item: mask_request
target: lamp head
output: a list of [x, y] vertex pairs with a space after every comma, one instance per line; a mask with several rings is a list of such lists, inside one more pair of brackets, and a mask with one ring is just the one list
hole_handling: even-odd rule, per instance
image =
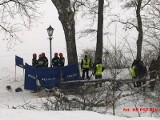
[[52, 37], [54, 30], [55, 29], [51, 27], [51, 24], [48, 29], [47, 27], [47, 32], [49, 37]]

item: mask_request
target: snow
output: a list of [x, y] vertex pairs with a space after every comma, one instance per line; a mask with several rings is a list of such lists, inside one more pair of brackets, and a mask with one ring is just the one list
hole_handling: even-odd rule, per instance
[[130, 118], [120, 117], [109, 115], [105, 115], [93, 112], [87, 111], [42, 111], [24, 110], [6, 109], [1, 109], [0, 112], [0, 119], [3, 120], [47, 120], [45, 119], [50, 120], [159, 120], [155, 118], [139, 117], [141, 118]]
[[[8, 68], [3, 68], [1, 69], [0, 84], [0, 89], [1, 87], [0, 94], [0, 120], [47, 120], [73, 120], [158, 120], [158, 118], [144, 117], [134, 117], [130, 118], [124, 117], [114, 116], [108, 113], [104, 114], [96, 113], [98, 112], [84, 111], [44, 111], [40, 105], [42, 102], [44, 98], [40, 97], [39, 97], [37, 93], [33, 93], [30, 91], [24, 90], [24, 88], [22, 92], [15, 92], [15, 90], [18, 86], [19, 87], [23, 88], [24, 81], [24, 77], [23, 74], [17, 76], [17, 79], [15, 80], [14, 72], [9, 70]], [[32, 105], [37, 106], [37, 109], [28, 109], [21, 107], [25, 104], [29, 104]], [[130, 112], [124, 111], [121, 110], [125, 108], [127, 109], [128, 106], [124, 106], [121, 108], [117, 109], [122, 115], [122, 113], [126, 114]], [[10, 85], [12, 89], [11, 90], [7, 90], [5, 86]], [[134, 113], [132, 110], [130, 113], [132, 112]]]
[[[13, 118], [18, 120], [20, 120], [16, 118], [25, 118], [22, 120], [32, 120], [30, 119], [39, 120], [43, 120], [47, 118], [47, 120], [64, 120], [62, 119], [69, 120], [73, 120], [71, 119], [78, 120], [98, 120], [96, 119], [105, 120], [106, 118], [106, 116], [100, 114], [92, 112], [82, 111], [71, 111], [73, 112], [65, 111], [54, 111], [56, 112], [49, 111], [45, 112], [47, 111], [34, 111], [18, 110], [9, 110], [9, 114], [7, 115], [8, 110], [4, 110], [4, 112], [1, 112], [0, 115], [1, 117], [4, 116], [4, 118], [9, 119], [11, 118], [8, 116], [12, 116], [12, 120]], [[107, 117], [111, 119], [107, 119], [110, 120], [113, 118], [117, 118], [112, 116], [107, 116]], [[19, 114], [14, 114], [17, 113]]]

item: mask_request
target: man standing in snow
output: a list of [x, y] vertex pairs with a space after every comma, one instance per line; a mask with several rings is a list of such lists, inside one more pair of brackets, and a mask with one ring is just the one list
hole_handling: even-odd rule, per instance
[[56, 53], [55, 52], [54, 57], [52, 60], [52, 67], [58, 67], [59, 63], [59, 60], [58, 53]]
[[157, 71], [156, 72], [157, 68], [157, 63], [155, 59], [154, 58], [151, 62], [149, 69], [150, 73], [150, 80], [149, 85], [150, 83], [150, 89], [153, 90], [154, 90], [155, 84], [156, 83]]
[[44, 64], [43, 62], [44, 67], [48, 67], [48, 58], [46, 57], [44, 51], [42, 54], [42, 58], [44, 62]]
[[83, 70], [82, 73], [82, 79], [86, 78], [85, 77], [85, 73], [88, 80], [89, 78], [89, 70], [91, 66], [91, 62], [90, 57], [89, 59], [87, 55], [84, 55], [86, 56], [82, 59], [81, 64], [81, 69]]
[[[104, 69], [104, 68], [100, 59], [97, 59], [96, 62], [95, 66], [94, 64], [94, 69], [95, 79], [102, 79], [102, 73]], [[99, 86], [102, 87], [102, 83], [99, 83]], [[98, 85], [97, 83], [96, 88]]]
[[[136, 75], [139, 80], [140, 78], [140, 81], [135, 82], [137, 83], [137, 87], [141, 87], [141, 82], [142, 84], [141, 80], [145, 79], [145, 78], [147, 74], [147, 70], [142, 61], [139, 61], [136, 67], [135, 68], [135, 75]], [[146, 82], [147, 81], [143, 81], [143, 86]], [[145, 87], [143, 87], [143, 90], [145, 90]]]
[[38, 64], [37, 59], [37, 54], [35, 52], [33, 55], [32, 62], [32, 66], [37, 67]]
[[[131, 75], [133, 80], [137, 78], [136, 74], [135, 73], [135, 69], [139, 61], [138, 60], [134, 60], [131, 67]], [[136, 82], [133, 81], [133, 82], [134, 87], [138, 87], [137, 86]]]
[[66, 58], [64, 58], [62, 53], [59, 53], [59, 65], [60, 67], [64, 67], [65, 59]]
[[38, 63], [38, 67], [44, 67], [44, 59], [42, 58], [42, 54], [39, 54]]

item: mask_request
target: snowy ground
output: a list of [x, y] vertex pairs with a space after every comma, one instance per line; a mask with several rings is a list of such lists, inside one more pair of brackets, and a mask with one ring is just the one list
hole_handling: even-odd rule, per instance
[[18, 110], [11, 110], [1, 109], [0, 112], [0, 119], [3, 120], [47, 120], [45, 119], [50, 120], [159, 120], [155, 118], [146, 118], [148, 117], [141, 118], [143, 117], [137, 118], [130, 118], [120, 117], [109, 115], [105, 115], [93, 112], [85, 111], [71, 111], [73, 112], [65, 111], [34, 111]]
[[[149, 110], [145, 113], [147, 117], [136, 117], [137, 116], [137, 112], [133, 112], [133, 104], [131, 108], [132, 103], [126, 104], [122, 104], [125, 106], [122, 106], [116, 109], [116, 111], [117, 115], [122, 116], [130, 116], [134, 118], [119, 117], [117, 116], [112, 116], [111, 113], [113, 111], [109, 110], [106, 114], [100, 114], [95, 112], [83, 111], [44, 111], [40, 109], [38, 111], [36, 110], [25, 110], [21, 108], [23, 107], [19, 107], [29, 102], [36, 105], [41, 104], [40, 101], [42, 102], [42, 98], [41, 98], [36, 94], [38, 93], [31, 93], [31, 91], [27, 91], [23, 89], [23, 91], [21, 92], [15, 92], [15, 88], [19, 87], [23, 88], [24, 80], [23, 74], [22, 70], [18, 75], [17, 73], [17, 79], [15, 80], [14, 72], [9, 70], [8, 68], [1, 68], [0, 83], [0, 89], [1, 87], [0, 94], [0, 120], [46, 120], [47, 117], [47, 120], [73, 120], [71, 119], [78, 120], [118, 120], [116, 119], [123, 120], [155, 120], [159, 118], [154, 118], [148, 117], [152, 113]], [[9, 91], [6, 88], [7, 85], [10, 85], [12, 89], [13, 90]], [[127, 72], [122, 72], [124, 73], [119, 75], [125, 77], [129, 77], [128, 76], [126, 73], [125, 75], [123, 74]], [[144, 106], [138, 108], [149, 108], [149, 105], [148, 107]], [[122, 100], [124, 101], [130, 98], [126, 98]], [[12, 109], [14, 108], [20, 108], [22, 109]]]

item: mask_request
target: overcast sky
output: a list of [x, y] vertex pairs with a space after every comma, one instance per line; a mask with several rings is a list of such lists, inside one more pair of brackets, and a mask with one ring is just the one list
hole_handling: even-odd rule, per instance
[[[8, 51], [6, 45], [7, 47], [7, 45], [6, 41], [0, 40], [0, 52], [1, 50], [0, 59], [1, 63], [0, 65], [0, 69], [4, 68], [5, 67], [9, 68], [14, 71], [15, 59], [15, 55], [17, 55], [23, 58], [25, 59], [23, 60], [29, 64], [31, 64], [32, 55], [33, 53], [37, 53], [38, 55], [43, 52], [45, 52], [49, 60], [49, 42], [47, 32], [46, 30], [49, 26], [50, 25], [55, 29], [53, 34], [52, 47], [52, 51], [53, 55], [56, 52], [60, 52], [64, 53], [64, 57], [68, 57], [66, 55], [66, 47], [64, 34], [61, 23], [60, 22], [58, 18], [57, 10], [56, 9], [50, 0], [47, 0], [46, 3], [41, 5], [41, 10], [40, 12], [42, 13], [41, 17], [35, 24], [34, 22], [34, 27], [27, 31], [23, 31], [19, 36], [22, 42], [23, 43], [17, 43], [17, 44], [12, 50]], [[75, 42], [77, 42], [77, 48], [78, 56], [80, 56], [81, 50], [85, 48], [91, 48], [95, 47], [96, 39], [82, 38], [84, 39], [79, 39]], [[84, 23], [87, 23], [84, 18], [82, 21], [77, 15], [76, 20], [76, 32], [80, 30], [84, 27]], [[107, 41], [106, 37], [105, 39], [104, 37], [104, 45], [106, 48]], [[119, 11], [120, 8], [116, 7], [115, 6], [115, 10], [112, 11], [116, 12], [114, 11]], [[118, 32], [117, 30], [117, 36], [121, 36]], [[114, 42], [114, 36], [116, 35], [113, 35], [113, 40], [110, 41]], [[105, 13], [104, 17], [108, 16], [106, 14], [108, 13]], [[114, 33], [115, 31], [113, 28], [112, 32]], [[106, 29], [106, 26], [103, 27]], [[117, 28], [118, 30], [118, 25]], [[67, 60], [66, 63], [67, 65]]]
[[25, 59], [23, 60], [31, 65], [32, 54], [35, 53], [39, 54], [38, 55], [43, 52], [45, 52], [47, 57], [49, 57], [49, 44], [48, 35], [46, 29], [51, 25], [55, 30], [53, 34], [52, 47], [53, 53], [56, 52], [61, 52], [66, 53], [66, 49], [64, 35], [61, 25], [61, 24], [58, 19], [57, 11], [53, 5], [50, 0], [47, 0], [47, 2], [45, 4], [41, 5], [41, 9], [42, 15], [38, 22], [34, 23], [34, 27], [27, 31], [23, 31], [23, 33], [20, 33], [19, 38], [20, 36], [21, 41], [24, 41], [21, 43], [17, 43], [17, 44], [13, 49], [8, 51], [7, 47], [7, 42], [2, 40], [1, 38], [0, 43], [0, 50], [1, 52], [0, 57], [1, 65], [0, 63], [0, 68], [6, 67], [10, 67], [13, 71], [14, 69], [14, 59], [15, 55], [17, 55]]
[[[56, 52], [63, 52], [65, 57], [67, 57], [66, 54], [66, 44], [63, 30], [60, 22], [58, 18], [57, 10], [56, 9], [50, 0], [47, 0], [46, 3], [41, 5], [41, 11], [42, 15], [36, 23], [34, 23], [34, 27], [27, 31], [23, 31], [23, 33], [18, 33], [20, 34], [19, 36], [22, 42], [23, 43], [18, 43], [17, 41], [17, 44], [13, 49], [8, 51], [7, 46], [7, 42], [2, 40], [2, 38], [1, 37], [0, 44], [0, 51], [1, 49], [0, 59], [1, 63], [0, 68], [1, 68], [6, 65], [8, 65], [6, 67], [10, 66], [13, 67], [14, 61], [14, 56], [17, 55], [23, 58], [24, 58], [25, 62], [31, 64], [32, 55], [33, 53], [37, 53], [38, 55], [43, 52], [45, 52], [47, 57], [49, 58], [49, 44], [48, 35], [46, 30], [49, 26], [50, 25], [55, 29], [53, 35], [52, 44], [52, 48], [53, 54]], [[78, 51], [86, 45], [86, 43], [83, 44], [83, 40], [81, 43], [81, 41], [77, 43], [77, 47]], [[9, 61], [10, 65], [7, 64]]]

